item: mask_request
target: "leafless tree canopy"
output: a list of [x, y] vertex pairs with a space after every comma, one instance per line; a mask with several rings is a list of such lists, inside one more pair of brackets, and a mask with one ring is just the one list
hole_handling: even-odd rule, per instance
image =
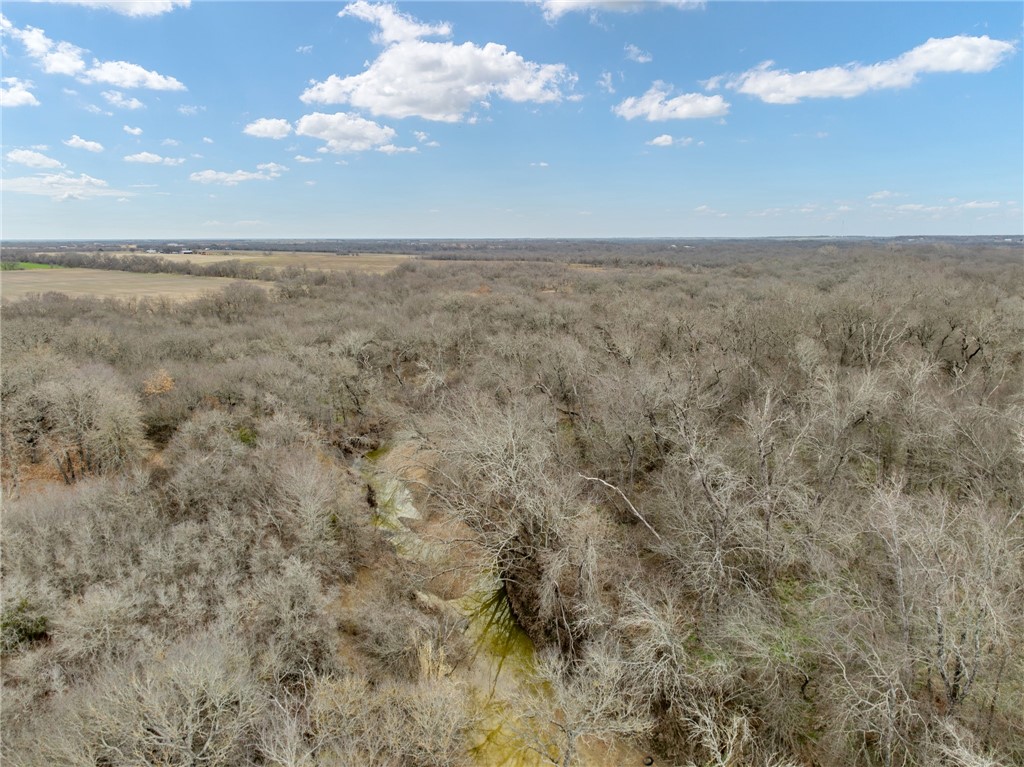
[[[244, 283], [191, 302], [71, 299], [49, 293], [2, 309], [3, 607], [2, 760], [13, 765], [463, 765], [483, 763], [481, 734], [497, 710], [513, 748], [545, 765], [599, 764], [610, 753], [680, 765], [978, 766], [1024, 764], [1024, 265], [1020, 251], [993, 253], [964, 242], [915, 250], [859, 245], [760, 258], [717, 254], [713, 265], [614, 256], [613, 244], [601, 243], [591, 265], [503, 261], [404, 266], [382, 276], [294, 271], [250, 276], [274, 283], [269, 291]], [[532, 661], [509, 690], [475, 677], [481, 650], [462, 600], [481, 582], [493, 583], [510, 623], [532, 646]], [[384, 486], [370, 476], [383, 453], [400, 482]]]

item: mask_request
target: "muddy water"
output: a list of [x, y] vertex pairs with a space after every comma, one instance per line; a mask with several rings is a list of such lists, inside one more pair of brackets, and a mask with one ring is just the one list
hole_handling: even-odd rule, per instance
[[459, 600], [460, 609], [469, 622], [469, 631], [473, 634], [475, 652], [470, 689], [480, 717], [471, 752], [479, 765], [506, 765], [510, 767], [529, 767], [552, 763], [537, 752], [550, 737], [537, 723], [525, 720], [515, 702], [539, 693], [536, 677], [535, 652], [531, 641], [512, 616], [504, 589], [493, 576], [484, 576], [471, 593]]
[[[473, 648], [470, 662], [456, 672], [466, 684], [478, 715], [475, 731], [471, 735], [471, 754], [477, 763], [489, 767], [532, 767], [552, 763], [530, 748], [545, 740], [544, 733], [533, 732], [535, 726], [522, 720], [511, 702], [535, 691], [535, 652], [531, 641], [512, 616], [504, 590], [495, 575], [481, 571], [459, 598], [443, 600], [466, 619]], [[385, 532], [399, 555], [440, 570], [449, 564], [447, 547], [419, 536], [412, 528], [422, 517], [404, 480], [388, 465], [387, 450], [378, 450], [368, 456], [359, 469], [373, 491], [376, 506], [374, 523]], [[436, 595], [423, 595], [430, 602], [441, 598]]]

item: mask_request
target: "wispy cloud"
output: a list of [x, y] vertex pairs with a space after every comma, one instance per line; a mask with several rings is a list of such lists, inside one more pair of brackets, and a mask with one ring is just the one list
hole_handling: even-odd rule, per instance
[[106, 181], [83, 174], [78, 175], [62, 172], [50, 174], [40, 174], [33, 176], [0, 179], [0, 188], [3, 192], [45, 196], [57, 201], [78, 200], [100, 197], [125, 197], [125, 192], [110, 188]]
[[414, 131], [414, 135], [418, 142], [429, 148], [436, 148], [440, 147], [440, 143], [435, 140], [431, 140], [428, 134], [422, 131]]
[[418, 153], [419, 149], [415, 146], [406, 147], [393, 145], [392, 143], [377, 147], [377, 151], [388, 155], [407, 153]]
[[628, 60], [638, 63], [650, 63], [653, 59], [652, 55], [648, 52], [643, 50], [634, 44], [626, 44], [624, 48], [626, 57]]
[[905, 88], [915, 84], [922, 75], [934, 73], [978, 73], [990, 71], [1000, 65], [1016, 51], [1016, 44], [1010, 41], [994, 40], [986, 36], [959, 36], [944, 38], [934, 38], [895, 58], [872, 64], [853, 63], [807, 71], [794, 72], [775, 68], [774, 61], [766, 61], [754, 68], [740, 74], [719, 76], [706, 81], [705, 86], [712, 90], [723, 87], [758, 98], [766, 103], [779, 104], [795, 104], [805, 99], [824, 98], [852, 98], [874, 90]]
[[112, 11], [119, 14], [132, 17], [142, 17], [159, 15], [170, 12], [179, 7], [189, 8], [191, 0], [44, 0], [47, 2], [81, 6]]
[[258, 180], [266, 181], [278, 178], [282, 173], [288, 171], [287, 167], [272, 162], [257, 165], [257, 171], [249, 171], [239, 170], [231, 172], [208, 170], [193, 172], [189, 177], [191, 181], [204, 184], [216, 184], [228, 186], [234, 186], [242, 182]]
[[703, 204], [694, 208], [694, 212], [701, 216], [711, 216], [721, 218], [725, 218], [729, 214], [718, 210], [706, 204]]
[[48, 169], [64, 167], [61, 162], [37, 151], [25, 149], [16, 149], [9, 151], [6, 155], [6, 159], [10, 162], [34, 168], [44, 168]]
[[649, 121], [657, 121], [675, 119], [695, 119], [725, 116], [728, 112], [729, 104], [719, 95], [708, 96], [698, 93], [686, 93], [671, 98], [672, 86], [657, 80], [642, 97], [629, 97], [613, 108], [614, 113], [628, 120], [641, 117]]
[[551, 21], [556, 21], [567, 14], [575, 12], [581, 12], [593, 14], [604, 12], [632, 13], [659, 7], [672, 7], [682, 9], [689, 9], [702, 8], [706, 3], [695, 0], [537, 0], [542, 7], [545, 18]]
[[678, 146], [683, 147], [691, 145], [695, 140], [691, 137], [674, 137], [669, 134], [662, 134], [647, 142], [647, 145], [659, 147], [667, 147]]
[[185, 162], [185, 158], [177, 158], [165, 157], [149, 152], [142, 152], [124, 156], [124, 161], [133, 163], [154, 164], [169, 166], [178, 166]]
[[143, 108], [145, 104], [135, 97], [127, 97], [119, 91], [103, 91], [101, 94], [110, 105], [120, 109], [135, 110]]

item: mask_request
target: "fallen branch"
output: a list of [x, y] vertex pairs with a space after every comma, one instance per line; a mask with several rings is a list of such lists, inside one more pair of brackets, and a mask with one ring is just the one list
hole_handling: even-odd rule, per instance
[[640, 513], [623, 492], [619, 488], [600, 478], [596, 477], [589, 477], [579, 473], [578, 475], [584, 480], [597, 482], [617, 492], [632, 512], [640, 521], [655, 537], [659, 542], [663, 540], [661, 537]]

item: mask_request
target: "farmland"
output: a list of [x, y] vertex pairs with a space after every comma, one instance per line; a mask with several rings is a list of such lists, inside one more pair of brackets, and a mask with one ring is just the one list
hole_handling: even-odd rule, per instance
[[15, 300], [42, 293], [57, 292], [77, 297], [119, 298], [136, 297], [162, 297], [172, 299], [184, 299], [195, 298], [206, 292], [222, 289], [235, 280], [225, 278], [170, 274], [143, 274], [79, 268], [59, 269], [37, 269], [4, 271], [0, 281], [0, 296], [5, 301]]
[[[293, 267], [332, 271], [349, 271], [378, 274], [390, 271], [413, 257], [408, 255], [379, 253], [364, 253], [342, 254], [319, 252], [307, 252], [240, 250], [223, 251], [212, 250], [198, 253], [140, 254], [164, 258], [171, 261], [204, 265], [214, 264], [235, 260], [251, 263], [257, 266], [278, 268]], [[117, 255], [141, 255], [136, 252], [123, 251], [113, 253]]]
[[281, 251], [209, 251], [204, 254], [171, 254], [164, 257], [174, 261], [192, 261], [196, 263], [216, 263], [236, 258], [245, 261], [251, 261], [262, 266], [272, 266], [280, 268], [295, 266], [311, 269], [323, 269], [329, 271], [354, 271], [366, 274], [382, 274], [411, 259], [411, 256], [394, 253], [360, 253], [346, 254], [324, 253], [293, 253]]
[[[233, 281], [232, 277], [210, 276], [209, 272], [219, 266], [249, 268], [241, 276], [259, 274], [273, 278], [287, 268], [333, 273], [384, 274], [416, 258], [408, 255], [376, 253], [341, 254], [318, 252], [235, 250], [194, 253], [147, 254], [125, 250], [105, 251], [104, 257], [110, 259], [133, 259], [133, 267], [129, 272], [107, 268], [77, 268], [77, 262], [71, 262], [68, 268], [53, 268], [69, 257], [69, 253], [56, 251], [34, 251], [31, 256], [44, 262], [6, 262], [18, 267], [3, 271], [0, 294], [4, 300], [15, 300], [39, 293], [56, 292], [78, 297], [121, 298], [161, 297], [171, 299], [192, 299], [207, 291], [218, 290]], [[168, 267], [182, 271], [196, 267], [200, 274], [166, 273]], [[86, 253], [72, 254], [91, 265], [94, 257]], [[147, 258], [154, 264], [153, 272], [145, 271]]]

